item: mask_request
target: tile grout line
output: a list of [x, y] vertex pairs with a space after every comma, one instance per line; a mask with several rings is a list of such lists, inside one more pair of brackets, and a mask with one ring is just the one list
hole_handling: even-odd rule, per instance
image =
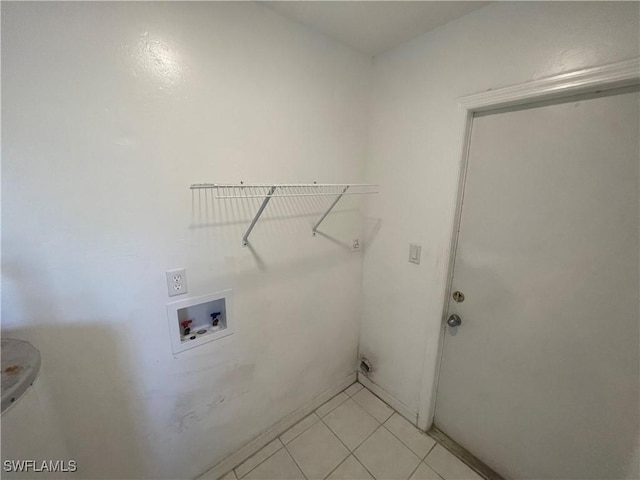
[[283, 434], [278, 437], [282, 443], [284, 445], [285, 445], [292, 442], [314, 425], [318, 422], [317, 421], [312, 424], [305, 429], [287, 442], [285, 443], [281, 438], [282, 435], [287, 432], [300, 423], [305, 419], [315, 414], [318, 418], [320, 420], [321, 420], [320, 416], [316, 413], [316, 410], [312, 411], [309, 415], [298, 422], [284, 432], [283, 433]]
[[[361, 464], [374, 479], [376, 478], [362, 462], [356, 457], [354, 453], [356, 449], [360, 447], [360, 446], [383, 425], [379, 424], [377, 428], [370, 434], [352, 450], [350, 449], [326, 423], [322, 417], [321, 420], [322, 422], [329, 430], [345, 447], [349, 453], [349, 454], [343, 461], [351, 455], [353, 455], [356, 460]], [[329, 474], [333, 473], [334, 469]]]
[[353, 451], [355, 452], [355, 450], [364, 444], [374, 433], [380, 429], [380, 427], [383, 427], [383, 423], [382, 425], [379, 421], [378, 423], [379, 423], [378, 427], [361, 442], [355, 447]]
[[[366, 466], [363, 462], [359, 460], [357, 456], [355, 454], [355, 450], [356, 450], [366, 442], [375, 432], [379, 430], [379, 429], [383, 425], [378, 422], [379, 424], [369, 435], [352, 450], [350, 450], [348, 446], [344, 446], [349, 450], [351, 455], [353, 455], [356, 460], [361, 464], [374, 479], [376, 478], [373, 474]], [[342, 442], [339, 438], [338, 439]]]
[[415, 467], [407, 478], [407, 480], [411, 479], [411, 478], [415, 473], [422, 463], [422, 459], [421, 461], [419, 461], [416, 467]]
[[[358, 403], [354, 401], [357, 407], [358, 407], [366, 414], [374, 420], [375, 420], [378, 425], [374, 431], [378, 429], [378, 427], [383, 425], [383, 422], [378, 421], [374, 416], [370, 414], [367, 410]], [[373, 434], [373, 432], [370, 434], [361, 442], [355, 447], [354, 446], [353, 452], [356, 449]], [[331, 430], [334, 435], [339, 436], [332, 429], [325, 421], [324, 423], [324, 418], [320, 418], [321, 421]], [[351, 451], [347, 445], [343, 442], [344, 446]], [[340, 406], [344, 405], [345, 401]], [[330, 414], [328, 414], [324, 416], [326, 417]], [[349, 399], [353, 400], [351, 397]], [[338, 406], [335, 410], [337, 410]], [[339, 437], [339, 440], [341, 440]]]
[[352, 395], [351, 395], [345, 392], [354, 385], [360, 383], [356, 381], [357, 382], [355, 382], [344, 390], [342, 391], [350, 398], [351, 398], [356, 394], [360, 392], [364, 387], [365, 389], [364, 385], [360, 384], [361, 386], [361, 387], [357, 392]]
[[[410, 479], [412, 475], [416, 474], [415, 473], [422, 463], [425, 463], [425, 465], [436, 473], [440, 478], [444, 480], [444, 476], [443, 478], [439, 473], [432, 469], [430, 465], [426, 464], [426, 458], [429, 454], [435, 447], [439, 443], [436, 441], [429, 449], [426, 455], [420, 460], [418, 464], [409, 476], [408, 478]], [[397, 436], [396, 438], [402, 442]], [[393, 436], [393, 432], [389, 432], [392, 433]], [[389, 430], [388, 427], [387, 430]]]
[[350, 451], [350, 454], [344, 459], [332, 470], [323, 478], [326, 479], [342, 465], [352, 454]]
[[[327, 476], [331, 475], [342, 463], [347, 460], [349, 456], [353, 455], [356, 460], [374, 479], [376, 478], [372, 473], [354, 454], [355, 450], [367, 441], [374, 433], [378, 431], [380, 427], [383, 427], [403, 444], [410, 451], [415, 454], [412, 449], [405, 444], [402, 440], [395, 435], [387, 428], [383, 425], [397, 412], [387, 405], [383, 400], [376, 396], [381, 401], [390, 408], [394, 412], [388, 418], [381, 422], [365, 409], [365, 407], [355, 400], [354, 396], [364, 390], [366, 390], [375, 395], [363, 385], [359, 384], [363, 386], [352, 396], [346, 393], [346, 390], [359, 382], [356, 381], [352, 384], [337, 394], [325, 403], [330, 401], [341, 393], [344, 393], [347, 398], [342, 402], [329, 411], [322, 417], [316, 411], [322, 407], [322, 405], [308, 415], [315, 414], [318, 418], [329, 430], [334, 437], [346, 448], [349, 453]], [[349, 399], [353, 400], [355, 404], [378, 423], [378, 425], [371, 433], [352, 449], [349, 448], [339, 437], [324, 420], [324, 418], [341, 406]], [[236, 471], [239, 466], [247, 461], [243, 462], [230, 470], [227, 474], [232, 471], [238, 480], [244, 478], [278, 452], [283, 448], [287, 451], [288, 455], [292, 458], [294, 462], [306, 480], [308, 480], [303, 470], [289, 450], [280, 435], [276, 439], [280, 442], [281, 446], [275, 451], [244, 474], [241, 478]], [[290, 440], [289, 443], [291, 443], [318, 422], [316, 421], [311, 425]], [[424, 458], [428, 455], [438, 442], [436, 441]], [[421, 459], [419, 465], [424, 459]]]
[[426, 458], [436, 446], [436, 445], [440, 445], [439, 444], [436, 440], [435, 442], [429, 450], [425, 456], [422, 460], [423, 461], [427, 460], [426, 459]]
[[[383, 404], [389, 408], [390, 408], [393, 413], [383, 421], [381, 422], [377, 420], [378, 419], [374, 417], [378, 422], [378, 423], [383, 424], [391, 418], [394, 414], [399, 412], [395, 410], [385, 402], [374, 394], [374, 393], [364, 387], [357, 393], [360, 393], [361, 391], [366, 389], [370, 393], [375, 396], [375, 398], [382, 402]], [[350, 397], [351, 399], [367, 413], [373, 417], [372, 413], [369, 413], [365, 406], [360, 403], [354, 397]]]
[[[396, 435], [385, 425], [386, 421], [382, 425], [388, 432], [398, 440], [406, 447], [415, 455], [419, 458], [422, 463], [426, 457], [437, 444], [437, 441], [434, 440], [435, 443], [432, 445], [424, 456], [425, 457], [420, 457], [417, 453], [398, 436]], [[391, 417], [389, 417], [388, 421]], [[416, 429], [419, 431], [421, 430]], [[432, 437], [427, 437], [430, 438]]]
[[299, 464], [295, 458], [288, 449], [284, 442], [283, 443], [283, 447], [294, 462], [303, 476], [305, 480], [308, 480], [306, 475]]
[[[318, 417], [319, 421], [325, 425], [328, 429], [340, 442], [347, 450], [349, 453], [336, 467], [329, 472], [325, 478], [329, 476], [352, 455], [352, 451], [349, 448], [337, 435], [329, 426], [325, 421], [324, 423], [324, 417], [328, 416], [332, 412], [344, 404], [347, 400], [352, 399], [350, 395], [346, 394], [346, 389], [350, 388], [353, 384], [337, 394], [336, 396], [340, 395], [340, 393], [344, 393], [348, 399], [341, 403], [333, 409], [328, 412], [322, 417], [317, 413], [317, 409], [312, 412], [314, 414]], [[294, 457], [289, 451], [286, 446], [285, 442], [282, 442], [284, 446], [287, 451], [291, 456], [296, 464], [298, 466], [305, 477], [305, 479], [307, 478], [302, 469], [298, 464]], [[309, 429], [312, 425], [306, 429], [289, 442], [289, 444]], [[322, 408], [321, 406], [317, 408]]]
[[[280, 437], [276, 437], [277, 440], [280, 441], [281, 447], [279, 448], [267, 457], [252, 468], [248, 471], [241, 477], [238, 474], [235, 470], [236, 470], [236, 468], [240, 466], [243, 462], [237, 466], [232, 469], [238, 480], [240, 480], [245, 477], [259, 466], [270, 458], [278, 452], [281, 448], [285, 447], [284, 443], [280, 440]], [[262, 450], [261, 448], [256, 454]], [[264, 446], [266, 447], [268, 444]]]
[[[379, 426], [356, 447], [354, 449], [352, 453], [357, 461], [368, 471], [371, 476], [375, 479], [375, 476], [369, 471], [364, 463], [360, 462], [353, 452], [358, 448], [381, 427], [382, 427], [401, 443], [406, 448], [417, 457], [419, 461], [416, 466], [411, 472], [407, 478], [408, 480], [417, 470], [437, 443], [436, 441], [422, 458], [418, 455], [403, 441], [385, 426], [386, 422], [394, 416], [394, 415], [399, 413], [391, 407], [383, 400], [376, 396], [381, 401], [392, 409], [393, 413], [382, 422], [378, 422]], [[370, 414], [361, 404], [351, 397], [349, 397], [368, 414], [374, 418], [377, 422], [377, 419]], [[357, 393], [367, 388], [364, 385]]]
[[352, 453], [358, 448], [374, 433], [383, 425], [378, 422], [378, 426], [363, 440], [357, 446], [353, 448], [353, 450], [348, 447], [331, 428], [323, 419], [321, 419], [322, 421], [336, 438], [345, 446], [350, 453]]
[[[362, 405], [353, 398], [353, 396], [349, 396], [347, 393], [347, 397], [352, 400], [353, 400], [355, 404], [363, 410], [366, 414], [370, 416], [378, 423], [378, 427], [376, 428], [352, 450], [345, 444], [344, 443], [324, 420], [324, 417], [320, 417], [320, 419], [331, 432], [342, 443], [347, 449], [350, 453], [350, 455], [353, 455], [355, 460], [359, 462], [372, 477], [372, 478], [376, 479], [372, 472], [368, 469], [364, 463], [360, 461], [354, 452], [370, 438], [374, 433], [380, 429], [380, 427], [384, 427], [384, 422], [380, 422], [367, 411], [363, 405]], [[356, 392], [356, 394], [361, 392], [361, 391], [366, 389], [367, 391], [366, 387], [362, 386], [362, 388]], [[413, 451], [402, 442], [401, 443], [413, 453]], [[385, 422], [394, 415], [393, 414], [393, 413], [386, 419], [385, 418]], [[417, 466], [419, 466], [422, 461], [421, 459]], [[380, 399], [384, 404], [388, 406], [385, 402]], [[336, 467], [329, 475], [338, 468]], [[338, 405], [340, 406], [346, 402], [346, 401]], [[393, 412], [397, 413], [396, 411], [392, 409]], [[325, 417], [329, 415], [330, 411]], [[388, 431], [388, 429], [384, 428]], [[392, 434], [394, 437], [396, 436]], [[368, 391], [371, 393], [373, 392]]]
[[[247, 472], [241, 477], [240, 477], [236, 471], [236, 468], [240, 466], [243, 462], [230, 470], [227, 474], [232, 471], [238, 480], [240, 480], [250, 474], [254, 470], [278, 452], [282, 448], [284, 448], [293, 460], [294, 462], [300, 470], [304, 477], [307, 478], [303, 471], [301, 467], [295, 459], [295, 458], [288, 449], [286, 444], [283, 440], [282, 442], [281, 435], [275, 438], [280, 441], [281, 445], [282, 446]], [[331, 432], [347, 449], [351, 455], [351, 450], [342, 442], [328, 425], [323, 421], [323, 417], [320, 417], [317, 412], [318, 408], [309, 414], [315, 414], [323, 424], [324, 423]], [[314, 422], [314, 423], [301, 432], [289, 441], [289, 444], [305, 432], [310, 428], [318, 422]], [[341, 405], [347, 401], [342, 402], [334, 408], [328, 412], [325, 416], [332, 412]], [[345, 393], [347, 400], [353, 398]], [[337, 397], [340, 393], [344, 393], [346, 389], [336, 394]], [[348, 387], [349, 389], [351, 385]], [[348, 456], [344, 459], [348, 458]], [[328, 400], [329, 401], [332, 399]], [[322, 407], [317, 407], [320, 408]], [[294, 426], [290, 427], [291, 428]], [[282, 432], [285, 433], [287, 432]], [[261, 450], [258, 451], [257, 453]]]
[[[349, 455], [328, 474], [327, 477], [331, 475], [338, 467], [353, 454], [354, 458], [371, 476], [375, 480], [376, 478], [373, 474], [357, 457], [354, 453], [356, 449], [360, 447], [367, 440], [382, 426], [382, 423], [380, 422], [374, 417], [361, 405], [352, 398], [354, 397], [345, 393], [349, 399], [350, 399], [368, 415], [376, 421], [378, 425], [365, 439], [352, 449], [349, 448], [338, 436], [324, 420], [324, 417], [318, 416], [320, 420], [329, 430], [345, 447], [349, 451]], [[356, 393], [358, 393], [366, 387], [362, 386]], [[346, 402], [346, 399], [345, 402], [341, 403], [337, 408]], [[329, 415], [330, 411], [325, 417]], [[354, 382], [354, 384], [359, 382]], [[345, 392], [346, 389], [342, 391]]]
[[325, 421], [324, 423], [324, 419], [321, 418], [321, 422], [327, 427], [333, 436], [337, 438], [340, 442], [347, 450], [351, 455], [352, 451], [338, 436], [329, 426]]
[[339, 393], [326, 402], [313, 412], [316, 413], [316, 414], [321, 420], [335, 410], [340, 406], [346, 402], [348, 400], [352, 398], [353, 397], [351, 397], [345, 393], [345, 396], [348, 398], [330, 410], [323, 416], [317, 413], [317, 410], [321, 408], [327, 403], [335, 398], [342, 393], [344, 393], [344, 390]]
[[[437, 470], [432, 466], [426, 462], [426, 457], [425, 455], [424, 463], [431, 469], [439, 476], [443, 479], [445, 479], [444, 475]], [[438, 445], [439, 445], [443, 446], [438, 442], [436, 440], [436, 442], [432, 448], [430, 449], [429, 453]], [[460, 462], [463, 463], [465, 466], [464, 462]], [[429, 455], [428, 453], [427, 456]]]
[[375, 476], [364, 464], [364, 463], [357, 458], [353, 452], [352, 451], [352, 456], [353, 454], [355, 460], [361, 465], [362, 465], [365, 470], [369, 473], [374, 480], [377, 480]]
[[410, 479], [413, 474], [414, 474], [426, 457], [430, 451], [434, 448], [435, 444], [431, 446], [429, 450], [427, 453], [424, 458], [421, 458], [407, 445], [397, 436], [392, 432], [383, 424], [380, 425], [395, 438], [405, 447], [413, 454], [415, 455], [415, 457], [419, 459], [419, 461], [415, 468], [413, 469], [407, 479]]
[[238, 480], [238, 478], [236, 474], [234, 469], [231, 469], [231, 470], [227, 472], [216, 480], [225, 479], [223, 478], [229, 475], [229, 473], [233, 472], [235, 479]]

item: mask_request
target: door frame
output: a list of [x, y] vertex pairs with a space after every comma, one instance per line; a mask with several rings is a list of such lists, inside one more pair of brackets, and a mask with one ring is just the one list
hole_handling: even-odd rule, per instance
[[[424, 360], [417, 420], [418, 428], [425, 431], [432, 425], [435, 414], [435, 408], [445, 337], [445, 330], [443, 326], [446, 320], [453, 279], [453, 272], [462, 212], [472, 125], [474, 114], [502, 108], [520, 106], [532, 103], [552, 100], [575, 95], [592, 93], [640, 84], [640, 56], [625, 61], [583, 69], [484, 92], [460, 97], [458, 101], [460, 124], [464, 125], [454, 221], [452, 225], [445, 293], [443, 300], [440, 334], [434, 376], [428, 365], [430, 357], [426, 355]], [[431, 383], [428, 378], [434, 378]]]

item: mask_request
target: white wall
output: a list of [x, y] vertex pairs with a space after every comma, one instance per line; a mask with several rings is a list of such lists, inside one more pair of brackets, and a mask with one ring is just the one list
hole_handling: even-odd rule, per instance
[[[438, 347], [455, 209], [464, 123], [457, 107], [457, 97], [587, 67], [619, 61], [639, 55], [639, 4], [634, 2], [571, 3], [565, 2], [497, 2], [478, 10], [374, 59], [367, 179], [381, 183], [381, 194], [368, 200], [367, 225], [374, 233], [367, 243], [363, 271], [363, 311], [359, 352], [373, 359], [376, 370], [370, 379], [417, 415], [419, 408], [428, 409], [433, 399]], [[423, 244], [422, 263], [418, 266], [408, 262], [409, 243]]]
[[[366, 148], [369, 58], [279, 17], [255, 3], [2, 3], [2, 289], [3, 335], [29, 340], [41, 350], [55, 406], [64, 424], [63, 431], [83, 478], [195, 477], [288, 414], [346, 378], [355, 369], [360, 311], [361, 256], [342, 246], [359, 233], [357, 202], [350, 200], [322, 227], [333, 239], [310, 236], [310, 228], [322, 210], [323, 202], [274, 200], [252, 235], [253, 249], [243, 248], [240, 241], [258, 202], [224, 203], [189, 191], [191, 182], [361, 182]], [[186, 267], [191, 295], [234, 289], [236, 334], [176, 356], [172, 356], [165, 308], [167, 297], [164, 270]]]

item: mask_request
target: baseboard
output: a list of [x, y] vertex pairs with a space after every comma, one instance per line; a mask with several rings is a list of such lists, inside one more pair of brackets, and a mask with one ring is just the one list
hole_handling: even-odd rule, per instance
[[406, 405], [379, 386], [377, 385], [359, 371], [357, 376], [360, 383], [385, 402], [414, 425], [417, 425], [418, 414]]
[[198, 477], [198, 480], [217, 480], [238, 465], [250, 457], [267, 444], [275, 439], [291, 427], [311, 413], [330, 399], [345, 389], [356, 381], [356, 374], [355, 371], [335, 386], [318, 395], [304, 406], [288, 415], [234, 453], [227, 457]]
[[436, 426], [432, 425], [427, 433], [430, 436], [446, 449], [486, 480], [504, 480], [504, 478], [456, 442], [443, 432]]

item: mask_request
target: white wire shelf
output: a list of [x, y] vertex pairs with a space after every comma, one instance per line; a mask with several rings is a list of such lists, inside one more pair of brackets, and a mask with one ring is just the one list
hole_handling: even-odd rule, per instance
[[271, 188], [275, 188], [277, 192], [269, 196], [273, 198], [280, 197], [323, 196], [339, 195], [346, 187], [349, 191], [344, 192], [344, 195], [357, 195], [378, 193], [377, 189], [379, 185], [369, 184], [194, 184], [189, 188], [194, 189], [207, 189], [216, 190], [215, 199], [256, 198], [262, 198], [266, 196]]
[[243, 199], [262, 198], [263, 202], [252, 221], [242, 240], [243, 246], [247, 246], [248, 238], [271, 198], [286, 197], [310, 197], [333, 196], [337, 197], [312, 228], [312, 234], [315, 236], [319, 226], [344, 195], [355, 195], [378, 194], [378, 184], [320, 184], [316, 183], [306, 184], [246, 184], [242, 182], [238, 184], [227, 183], [213, 184], [204, 183], [191, 185], [191, 190], [206, 189], [216, 191], [215, 199]]

